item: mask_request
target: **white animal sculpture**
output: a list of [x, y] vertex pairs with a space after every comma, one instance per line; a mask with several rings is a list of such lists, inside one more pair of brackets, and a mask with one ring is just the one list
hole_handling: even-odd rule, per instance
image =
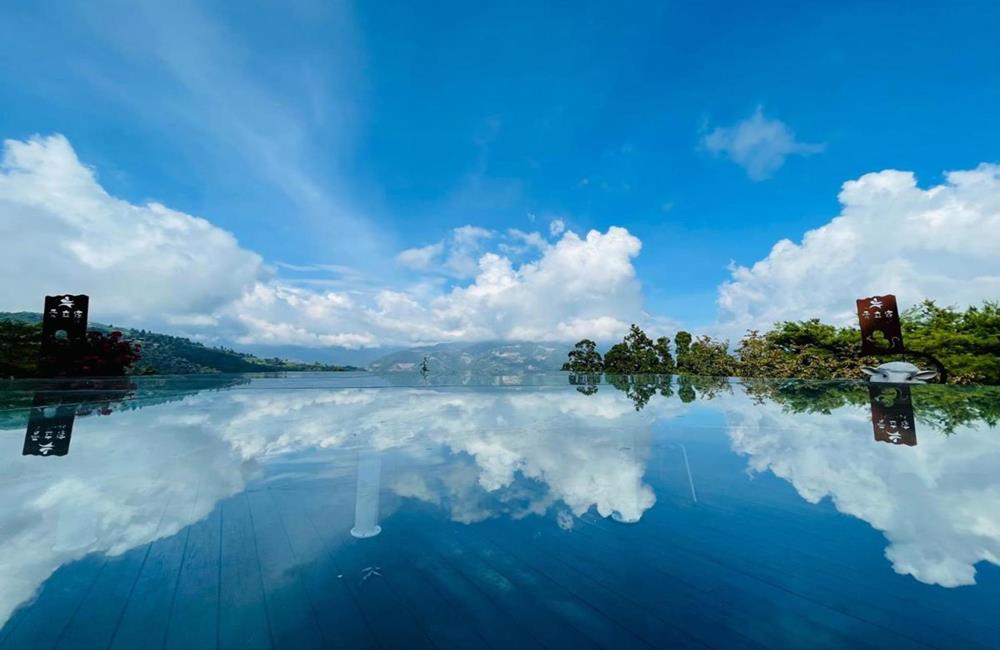
[[896, 361], [882, 364], [874, 368], [865, 366], [860, 370], [869, 377], [869, 381], [875, 383], [899, 383], [922, 384], [935, 378], [938, 374], [936, 370], [922, 370], [911, 363]]

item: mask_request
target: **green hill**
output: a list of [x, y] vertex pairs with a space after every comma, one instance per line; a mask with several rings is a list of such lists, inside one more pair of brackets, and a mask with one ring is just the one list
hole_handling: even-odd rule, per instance
[[[243, 373], [251, 372], [359, 370], [355, 367], [318, 363], [306, 363], [276, 358], [263, 358], [222, 347], [210, 347], [186, 338], [157, 333], [145, 330], [111, 326], [92, 322], [88, 329], [105, 332], [113, 330], [121, 331], [125, 338], [141, 345], [141, 359], [130, 371], [135, 374]], [[0, 313], [0, 376], [31, 375], [39, 344], [41, 314], [30, 312]]]

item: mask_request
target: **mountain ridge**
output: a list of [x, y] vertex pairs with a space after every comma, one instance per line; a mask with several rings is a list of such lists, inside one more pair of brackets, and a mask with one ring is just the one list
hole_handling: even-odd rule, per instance
[[570, 344], [532, 342], [528, 341], [489, 341], [476, 343], [452, 342], [404, 349], [386, 355], [368, 364], [369, 371], [395, 373], [418, 372], [425, 357], [428, 372], [437, 374], [470, 372], [474, 374], [493, 375], [515, 374], [529, 372], [558, 371], [565, 360]]
[[[94, 322], [89, 324], [88, 330], [103, 332], [120, 331], [126, 339], [141, 345], [141, 358], [132, 369], [132, 374], [190, 374], [301, 371], [333, 371], [362, 370], [363, 368], [315, 362], [297, 362], [275, 357], [265, 358], [223, 347], [211, 347], [187, 338], [127, 327], [118, 327]], [[0, 312], [0, 322], [7, 321], [36, 325], [41, 323], [42, 315], [36, 312]]]

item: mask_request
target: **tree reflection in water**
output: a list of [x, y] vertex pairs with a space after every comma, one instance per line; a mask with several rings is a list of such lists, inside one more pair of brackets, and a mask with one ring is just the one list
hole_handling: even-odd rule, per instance
[[[838, 380], [818, 381], [759, 379], [736, 379], [682, 375], [624, 375], [570, 374], [567, 380], [582, 393], [589, 396], [597, 393], [601, 385], [608, 385], [624, 393], [638, 411], [644, 409], [656, 394], [668, 399], [676, 393], [682, 403], [691, 403], [698, 399], [710, 400], [738, 389], [758, 403], [775, 402], [791, 413], [829, 414], [842, 407], [870, 405], [872, 400], [867, 382]], [[1000, 423], [1000, 386], [927, 384], [909, 386], [917, 422], [948, 435], [961, 426], [978, 423], [993, 427]]]

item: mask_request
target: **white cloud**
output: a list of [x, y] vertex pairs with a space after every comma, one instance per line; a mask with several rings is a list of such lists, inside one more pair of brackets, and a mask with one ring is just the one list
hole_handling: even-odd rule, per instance
[[722, 325], [734, 333], [770, 326], [774, 321], [815, 317], [843, 324], [855, 322], [854, 300], [865, 295], [895, 293], [906, 306], [930, 297], [944, 304], [968, 305], [1000, 296], [1000, 166], [983, 164], [972, 170], [947, 173], [945, 183], [925, 190], [918, 188], [913, 173], [890, 170], [868, 174], [844, 184], [839, 198], [844, 208], [829, 224], [807, 232], [799, 245], [784, 239], [775, 245], [768, 256], [749, 267], [734, 267], [731, 279], [720, 287], [718, 300]]
[[558, 219], [558, 218], [551, 221], [549, 225], [549, 229], [551, 237], [557, 237], [563, 233], [566, 229], [565, 223], [562, 219]]
[[434, 272], [456, 278], [469, 278], [475, 275], [479, 258], [484, 251], [485, 242], [495, 236], [494, 231], [470, 225], [454, 228], [445, 240], [421, 247], [406, 249], [397, 256], [397, 261], [403, 266], [416, 270]]
[[559, 241], [547, 246], [539, 258], [516, 266], [508, 257], [489, 252], [480, 257], [473, 282], [444, 291], [424, 286], [405, 291], [385, 289], [372, 295], [351, 296], [332, 292], [324, 294], [289, 287], [278, 282], [260, 283], [224, 313], [230, 318], [238, 320], [244, 329], [242, 342], [293, 342], [306, 345], [373, 345], [388, 342], [403, 344], [455, 340], [543, 340], [566, 341], [587, 337], [605, 341], [622, 335], [630, 322], [646, 322], [641, 291], [632, 260], [641, 250], [641, 242], [624, 229], [612, 227], [605, 233], [592, 231], [584, 238], [567, 231]]
[[[11, 477], [0, 505], [0, 628], [18, 605], [28, 600], [58, 567], [95, 552], [113, 556], [175, 534], [208, 515], [219, 501], [244, 490], [269, 462], [308, 448], [311, 462], [324, 462], [323, 449], [338, 449], [331, 466], [341, 467], [359, 446], [399, 455], [396, 470], [383, 476], [385, 490], [438, 505], [456, 522], [569, 511], [578, 516], [590, 510], [626, 521], [639, 520], [658, 500], [645, 476], [655, 425], [690, 409], [676, 398], [654, 399], [639, 413], [624, 393], [605, 387], [590, 397], [572, 390], [552, 391], [393, 389], [305, 389], [269, 384], [270, 379], [257, 379], [246, 389], [207, 392], [137, 410], [77, 418], [70, 454], [56, 461], [20, 456], [22, 424], [9, 419], [0, 425], [0, 476]], [[896, 571], [926, 583], [953, 586], [974, 583], [977, 562], [1000, 564], [1000, 478], [994, 470], [1000, 457], [1000, 436], [968, 426], [947, 437], [929, 426], [918, 428], [919, 445], [910, 449], [874, 442], [866, 409], [846, 406], [830, 415], [786, 413], [778, 403], [758, 403], [737, 392], [696, 404], [698, 409], [726, 414], [728, 439], [704, 429], [704, 446], [728, 446], [747, 457], [752, 472], [771, 472], [790, 483], [811, 504], [829, 497], [839, 511], [862, 520], [886, 535], [886, 557]], [[333, 513], [347, 526], [355, 510], [350, 505]], [[659, 427], [661, 444], [674, 434]], [[559, 525], [572, 525], [562, 513]]]
[[[444, 242], [402, 252], [400, 262], [429, 272], [413, 284], [400, 288], [369, 284], [353, 269], [337, 265], [277, 265], [280, 270], [297, 274], [320, 271], [345, 277], [327, 285], [339, 290], [321, 290], [322, 282], [310, 284], [308, 278], [281, 279], [254, 253], [240, 247], [234, 236], [206, 221], [154, 203], [139, 205], [110, 196], [80, 161], [65, 137], [56, 136], [7, 142], [0, 172], [0, 274], [4, 309], [38, 310], [43, 295], [63, 292], [90, 293], [94, 319], [136, 326], [182, 325], [188, 333], [252, 343], [355, 347], [460, 340], [532, 339], [561, 341], [587, 336], [604, 340], [620, 335], [628, 322], [645, 322], [641, 291], [632, 262], [642, 244], [623, 227], [591, 232], [582, 238], [569, 230], [551, 244], [538, 234], [514, 231], [504, 234], [470, 225], [455, 229]], [[449, 287], [444, 276], [433, 273], [436, 259], [449, 277], [470, 281]]]
[[527, 232], [512, 228], [507, 231], [508, 236], [512, 239], [521, 242], [521, 246], [509, 246], [520, 252], [525, 252], [531, 249], [544, 250], [549, 246], [548, 242], [537, 232]]
[[[5, 498], [0, 501], [0, 629], [18, 605], [28, 600], [58, 567], [94, 553], [113, 556], [179, 532], [210, 514], [218, 502], [242, 491], [270, 460], [308, 448], [313, 462], [323, 462], [322, 449], [335, 448], [341, 466], [358, 446], [402, 456], [401, 470], [387, 475], [387, 490], [440, 505], [452, 519], [465, 522], [535, 512], [541, 514], [560, 503], [578, 517], [593, 507], [600, 514], [637, 522], [656, 500], [644, 477], [653, 421], [681, 409], [661, 401], [638, 414], [621, 392], [610, 390], [588, 397], [571, 390], [542, 393], [411, 389], [258, 389], [213, 391], [142, 409], [117, 412], [108, 417], [77, 417], [70, 454], [56, 461], [20, 456], [21, 436], [8, 429], [0, 432], [0, 476], [18, 478], [5, 484]], [[354, 507], [331, 512], [350, 521]]]
[[453, 230], [449, 243], [449, 252], [447, 258], [444, 262], [444, 268], [452, 275], [459, 278], [467, 278], [475, 275], [477, 268], [477, 262], [483, 250], [484, 242], [494, 236], [493, 231], [470, 225], [466, 225]]
[[43, 295], [66, 292], [91, 294], [94, 317], [128, 320], [132, 325], [156, 322], [191, 322], [212, 313], [218, 306], [236, 299], [266, 273], [260, 256], [241, 248], [233, 235], [204, 220], [154, 203], [136, 205], [111, 196], [98, 184], [93, 171], [83, 165], [66, 139], [59, 135], [22, 141], [6, 140], [0, 165], [0, 273], [5, 309], [40, 310]]
[[848, 406], [827, 414], [791, 413], [772, 402], [759, 403], [743, 395], [726, 396], [724, 402], [733, 449], [749, 457], [749, 467], [756, 472], [770, 471], [791, 483], [802, 498], [814, 504], [829, 496], [838, 511], [861, 519], [883, 533], [889, 542], [885, 554], [896, 572], [926, 583], [950, 587], [975, 584], [977, 562], [1000, 563], [1000, 482], [994, 469], [1000, 459], [1000, 438], [991, 431], [976, 431], [974, 426], [964, 426], [949, 437], [926, 426], [917, 426], [918, 446], [901, 447], [873, 441], [868, 411]]
[[823, 151], [824, 145], [799, 142], [786, 124], [779, 120], [766, 118], [762, 112], [762, 108], [758, 106], [753, 115], [729, 127], [717, 127], [702, 138], [702, 145], [709, 151], [716, 154], [723, 153], [734, 162], [744, 168], [751, 179], [760, 180], [768, 178], [784, 164], [786, 158], [791, 155], [808, 155]]
[[398, 254], [397, 261], [404, 266], [416, 270], [428, 270], [441, 254], [445, 245], [441, 242], [427, 246], [407, 249]]

